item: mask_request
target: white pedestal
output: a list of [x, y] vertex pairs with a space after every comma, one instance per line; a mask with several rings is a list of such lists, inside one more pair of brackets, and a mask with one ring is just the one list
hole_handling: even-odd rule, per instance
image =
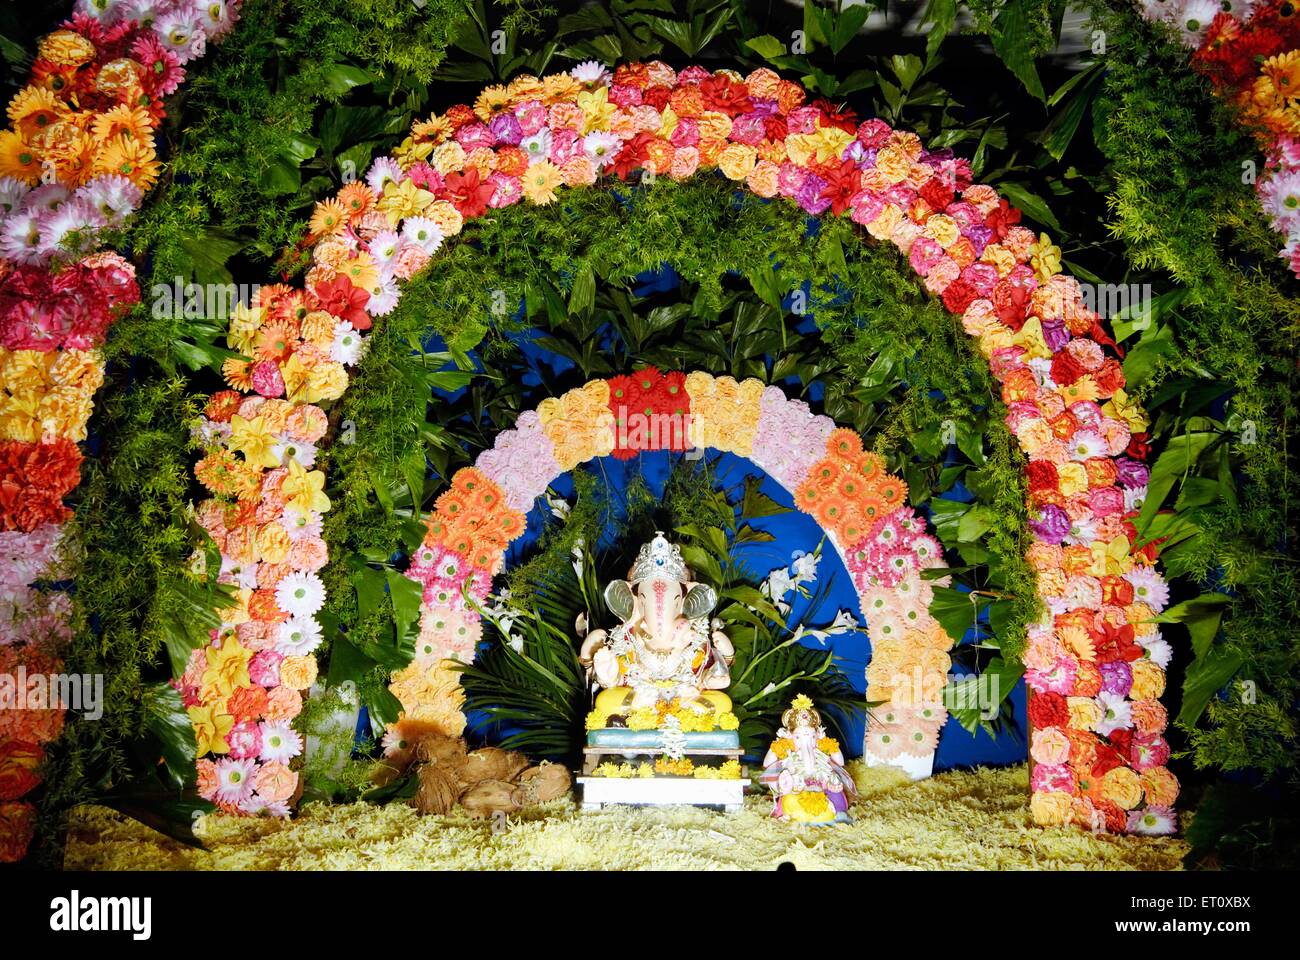
[[640, 778], [594, 777], [578, 777], [576, 781], [582, 785], [582, 810], [599, 810], [606, 804], [723, 806], [727, 812], [738, 812], [743, 806], [743, 793], [750, 779], [705, 779], [661, 777]]
[[913, 780], [922, 780], [930, 777], [933, 773], [934, 753], [929, 753], [923, 756], [917, 756], [905, 753], [888, 759], [875, 756], [869, 750], [863, 753], [863, 758], [868, 767], [890, 766], [903, 770]]

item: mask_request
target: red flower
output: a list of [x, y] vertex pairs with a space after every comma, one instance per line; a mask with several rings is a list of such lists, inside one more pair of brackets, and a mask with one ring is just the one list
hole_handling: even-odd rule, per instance
[[942, 298], [945, 308], [955, 314], [963, 314], [972, 302], [978, 298], [978, 292], [973, 285], [962, 279], [958, 279], [949, 284], [942, 294]]
[[765, 117], [763, 121], [765, 132], [765, 138], [769, 141], [784, 141], [788, 134], [788, 126], [783, 116], [773, 114]]
[[753, 105], [746, 86], [724, 75], [715, 75], [703, 81], [699, 86], [706, 109], [723, 113], [731, 117], [750, 111]]
[[456, 104], [451, 107], [445, 112], [444, 117], [455, 130], [468, 123], [475, 122], [477, 119], [472, 107], [464, 104]]
[[626, 142], [613, 161], [613, 169], [620, 180], [626, 180], [629, 174], [643, 165], [646, 155], [647, 146], [654, 138], [652, 134], [642, 131]]
[[370, 295], [363, 289], [354, 286], [346, 276], [340, 275], [329, 281], [316, 285], [312, 291], [320, 302], [321, 309], [348, 322], [357, 330], [365, 330], [371, 328], [371, 320], [365, 309]]
[[1026, 473], [1030, 494], [1045, 491], [1056, 491], [1059, 485], [1059, 479], [1055, 464], [1048, 460], [1030, 460], [1026, 469]]
[[1099, 743], [1096, 748], [1096, 753], [1091, 772], [1093, 777], [1099, 779], [1105, 776], [1109, 771], [1126, 765], [1122, 754], [1114, 747], [1105, 743]]
[[653, 107], [661, 112], [668, 103], [673, 91], [669, 86], [659, 84], [650, 87], [643, 91], [642, 103]]
[[482, 215], [486, 210], [495, 188], [490, 184], [481, 180], [477, 167], [470, 166], [464, 173], [449, 173], [445, 179], [441, 198], [450, 201], [466, 220]]
[[1102, 396], [1109, 397], [1125, 386], [1126, 380], [1122, 367], [1116, 359], [1108, 357], [1103, 363], [1102, 367], [1093, 373], [1093, 378], [1097, 385]]
[[1004, 239], [1011, 228], [1015, 226], [1020, 222], [1021, 214], [1019, 210], [1013, 207], [1004, 199], [1000, 199], [998, 208], [990, 211], [985, 220], [985, 224], [993, 230], [995, 235], [998, 240]]
[[1030, 698], [1028, 706], [1028, 716], [1033, 729], [1043, 729], [1049, 727], [1068, 727], [1069, 711], [1064, 697], [1057, 693], [1034, 693]]
[[836, 128], [852, 134], [857, 134], [857, 113], [846, 105], [835, 105], [825, 98], [818, 98], [810, 104], [821, 113], [822, 126]]
[[1129, 444], [1125, 452], [1127, 456], [1135, 460], [1144, 461], [1148, 458], [1151, 450], [1150, 444], [1147, 442], [1150, 435], [1146, 432], [1131, 433]]
[[40, 745], [19, 740], [0, 740], [0, 801], [8, 801], [17, 800], [35, 788], [42, 781], [36, 770], [44, 758], [44, 752]]
[[1090, 632], [1096, 648], [1096, 660], [1100, 663], [1122, 661], [1132, 662], [1143, 657], [1143, 648], [1134, 642], [1134, 628], [1130, 623], [1117, 627], [1102, 621], [1099, 626]]
[[830, 200], [832, 212], [837, 216], [850, 206], [850, 200], [861, 190], [861, 175], [856, 163], [850, 160], [844, 160], [839, 165], [828, 164], [819, 171], [820, 176], [827, 182], [821, 191], [820, 196]]
[[935, 210], [944, 210], [952, 201], [955, 195], [952, 185], [944, 179], [939, 177], [933, 177], [924, 183], [919, 191], [919, 195]]
[[1059, 386], [1071, 385], [1087, 372], [1068, 350], [1059, 350], [1053, 356], [1050, 369], [1052, 380]]
[[994, 288], [992, 300], [996, 312], [1001, 322], [1013, 330], [1018, 332], [1024, 325], [1031, 297], [1029, 289], [1023, 285], [1007, 281], [1000, 281]]

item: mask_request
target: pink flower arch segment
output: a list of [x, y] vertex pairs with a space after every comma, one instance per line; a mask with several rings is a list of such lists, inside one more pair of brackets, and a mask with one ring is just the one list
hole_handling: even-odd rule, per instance
[[[934, 579], [922, 578], [923, 571], [945, 566], [940, 543], [926, 532], [924, 520], [906, 504], [906, 483], [885, 471], [879, 456], [864, 450], [860, 436], [755, 379], [741, 381], [700, 372], [663, 374], [649, 367], [629, 376], [594, 380], [526, 413], [468, 468], [458, 471], [429, 519], [428, 533], [407, 574], [422, 585], [421, 629], [414, 662], [394, 677], [390, 688], [411, 720], [457, 736], [464, 728], [460, 689], [447, 682], [454, 674], [448, 661], [471, 662], [483, 633], [477, 607], [485, 598], [509, 543], [524, 533], [526, 511], [557, 477], [583, 463], [604, 455], [633, 456], [644, 450], [708, 448], [749, 458], [793, 494], [797, 506], [819, 522], [852, 576], [874, 648], [866, 699], [885, 704], [869, 726], [863, 752], [878, 762], [905, 764], [932, 758], [946, 714], [941, 702], [953, 641], [928, 612]], [[396, 728], [389, 740], [403, 740]]]
[[[713, 170], [764, 197], [783, 197], [811, 215], [848, 216], [876, 241], [891, 243], [978, 344], [1002, 390], [1010, 426], [1027, 458], [1034, 564], [1043, 612], [1031, 628], [1026, 660], [1032, 726], [1047, 739], [1039, 754], [1059, 760], [1035, 771], [1032, 811], [1038, 823], [1165, 831], [1178, 785], [1162, 764], [1164, 717], [1159, 702], [1169, 650], [1151, 621], [1166, 598], [1153, 547], [1136, 548], [1135, 509], [1145, 493], [1145, 414], [1127, 395], [1119, 357], [1075, 280], [1061, 273], [1060, 249], [1020, 224], [1020, 214], [990, 186], [973, 183], [969, 164], [875, 118], [858, 124], [767, 68], [741, 74], [656, 63], [588, 64], [542, 78], [523, 76], [419, 123], [397, 151], [315, 210], [311, 222], [312, 263], [303, 288], [263, 287], [258, 308], [232, 317], [229, 344], [250, 360], [229, 362], [224, 373], [232, 389], [212, 398], [203, 430], [211, 448], [197, 469], [202, 482], [235, 506], [203, 505], [199, 516], [222, 548], [224, 577], [239, 586], [241, 599], [207, 651], [197, 652], [186, 683], [199, 735], [210, 788], [233, 769], [230, 751], [231, 698], [250, 687], [242, 663], [258, 654], [293, 660], [288, 676], [306, 690], [310, 653], [318, 639], [311, 604], [293, 603], [277, 584], [289, 573], [306, 578], [313, 604], [321, 588], [314, 572], [325, 560], [319, 529], [324, 475], [311, 466], [325, 416], [315, 404], [340, 397], [362, 352], [363, 333], [399, 301], [402, 282], [432, 263], [442, 245], [471, 219], [514, 203], [550, 204], [566, 189], [628, 179], [639, 170], [678, 179]], [[617, 442], [594, 413], [609, 385], [597, 382], [545, 404], [504, 436], [483, 468], [519, 470], [525, 484], [505, 495], [516, 511], [544, 479], [577, 462], [592, 438]], [[454, 676], [447, 670], [397, 679], [447, 705], [447, 725], [459, 714]], [[471, 502], [477, 490], [453, 487], [447, 494]], [[460, 636], [469, 623], [439, 627]], [[224, 795], [243, 803], [242, 787]]]

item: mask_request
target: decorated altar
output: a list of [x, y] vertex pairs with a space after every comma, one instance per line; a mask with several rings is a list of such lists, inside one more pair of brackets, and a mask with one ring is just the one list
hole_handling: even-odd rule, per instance
[[[445, 0], [379, 12], [350, 1], [268, 3], [76, 0], [57, 22], [33, 24], [0, 153], [0, 861], [93, 867], [605, 867], [846, 867], [1143, 867], [1269, 861], [1284, 845], [1294, 762], [1294, 526], [1291, 502], [1297, 196], [1292, 77], [1300, 18], [1284, 0], [1202, 15], [1194, 3], [1096, 5], [1090, 45], [1031, 35], [1019, 4], [980, 14], [992, 52], [956, 30], [958, 3], [931, 3], [911, 32], [864, 6], [818, 3], [762, 14], [715, 2], [688, 13], [598, 2], [578, 12]], [[1172, 197], [1152, 171], [1195, 154], [1213, 183]], [[1006, 81], [974, 92], [941, 52]], [[1147, 87], [1159, 83], [1173, 121], [1147, 124]], [[1231, 104], [1249, 126], [1206, 127]]]

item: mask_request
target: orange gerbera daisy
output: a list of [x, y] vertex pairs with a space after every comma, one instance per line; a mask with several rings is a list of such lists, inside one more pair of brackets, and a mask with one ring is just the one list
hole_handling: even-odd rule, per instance
[[366, 184], [360, 181], [355, 181], [344, 186], [336, 196], [336, 201], [343, 206], [349, 218], [354, 221], [368, 211], [374, 205], [374, 195]]
[[858, 512], [865, 523], [871, 524], [891, 511], [883, 501], [877, 497], [870, 496], [860, 499], [856, 504]]
[[316, 202], [309, 226], [311, 237], [317, 238], [334, 234], [342, 231], [349, 221], [349, 209], [336, 198]]
[[483, 89], [475, 101], [473, 109], [475, 115], [485, 123], [491, 120], [496, 114], [508, 111], [511, 106], [510, 95], [506, 87], [501, 85], [492, 85]]
[[877, 486], [881, 500], [891, 509], [901, 505], [905, 500], [908, 488], [905, 482], [899, 478], [886, 475]]
[[426, 120], [416, 122], [412, 127], [411, 136], [417, 140], [430, 142], [438, 144], [446, 140], [452, 131], [452, 126], [449, 120], [443, 116], [434, 115]]
[[7, 112], [9, 119], [21, 136], [29, 138], [60, 120], [69, 113], [67, 105], [58, 99], [47, 87], [29, 86], [19, 92], [10, 103]]
[[873, 483], [883, 475], [884, 467], [880, 457], [873, 453], [867, 451], [854, 460], [854, 472], [868, 483]]
[[129, 179], [142, 190], [147, 191], [156, 181], [160, 166], [156, 159], [154, 149], [150, 144], [119, 135], [103, 144], [96, 166], [97, 172], [122, 176]]
[[825, 458], [814, 465], [809, 477], [824, 490], [830, 490], [835, 487], [840, 477], [840, 472], [838, 464], [830, 458]]
[[859, 435], [852, 430], [845, 428], [837, 428], [830, 434], [827, 444], [827, 449], [830, 455], [852, 460], [862, 454], [863, 450], [862, 441]]
[[437, 513], [443, 516], [450, 523], [455, 523], [467, 514], [470, 510], [468, 498], [461, 492], [453, 489], [446, 492], [439, 497], [435, 504]]
[[229, 358], [223, 362], [222, 371], [223, 379], [231, 388], [245, 392], [249, 391], [252, 385], [251, 364], [246, 360], [239, 358]]
[[147, 110], [139, 107], [132, 108], [125, 105], [119, 105], [111, 110], [96, 116], [91, 127], [95, 139], [104, 142], [120, 136], [147, 143], [150, 147], [154, 147], [153, 120]]
[[795, 489], [794, 496], [795, 505], [801, 510], [810, 514], [815, 512], [824, 496], [823, 488], [812, 480], [806, 480]]
[[277, 320], [265, 324], [258, 333], [256, 352], [258, 358], [264, 360], [287, 361], [297, 345], [297, 339], [289, 321]]
[[0, 131], [0, 176], [10, 176], [29, 184], [34, 184], [39, 181], [41, 173], [40, 159], [35, 149], [20, 136], [11, 130]]

